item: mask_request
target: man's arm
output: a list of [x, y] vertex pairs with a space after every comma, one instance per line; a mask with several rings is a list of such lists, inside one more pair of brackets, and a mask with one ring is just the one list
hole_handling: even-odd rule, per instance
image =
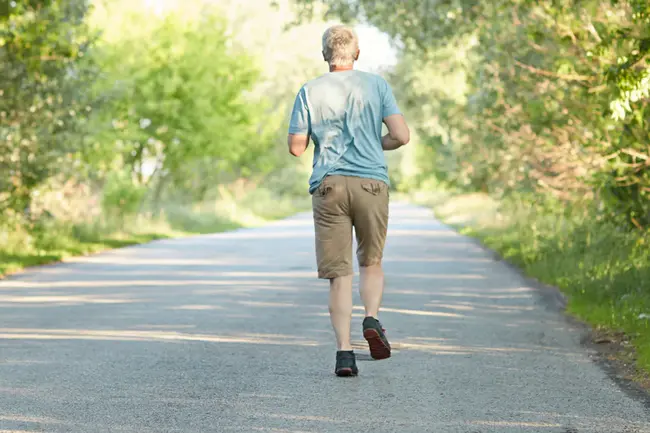
[[383, 120], [388, 129], [389, 133], [382, 137], [382, 146], [383, 150], [388, 151], [397, 149], [406, 144], [410, 141], [410, 131], [402, 114], [395, 114], [386, 117]]
[[304, 153], [309, 143], [311, 133], [309, 112], [305, 88], [303, 86], [296, 97], [292, 111], [287, 140], [290, 154], [299, 157]]
[[309, 143], [310, 137], [309, 135], [301, 134], [294, 134], [290, 133], [288, 136], [288, 143], [289, 151], [293, 156], [300, 157], [304, 153], [307, 148]]

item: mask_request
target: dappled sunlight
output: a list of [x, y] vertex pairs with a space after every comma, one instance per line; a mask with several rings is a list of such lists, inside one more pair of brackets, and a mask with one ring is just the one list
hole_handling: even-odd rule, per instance
[[[259, 260], [254, 260], [242, 258], [232, 259], [214, 259], [198, 258], [190, 259], [178, 257], [179, 258], [156, 258], [131, 256], [124, 254], [117, 255], [111, 254], [71, 258], [65, 260], [66, 263], [75, 263], [113, 265], [142, 266], [239, 266], [246, 265], [253, 266], [259, 263]], [[58, 268], [54, 267], [47, 270], [42, 270], [38, 272], [55, 274], [78, 273], [78, 270], [73, 270], [69, 268]], [[178, 251], [170, 250], [169, 256], [173, 256]], [[138, 250], [137, 253], [142, 255], [142, 251]], [[87, 273], [92, 274], [92, 270]], [[161, 252], [157, 250], [158, 255]]]
[[47, 296], [31, 295], [33, 296], [4, 295], [0, 295], [0, 305], [5, 306], [9, 306], [12, 304], [45, 304], [68, 305], [91, 304], [123, 304], [137, 302], [141, 302], [142, 300], [130, 298], [128, 294], [115, 294], [107, 296], [83, 295], [63, 295], [57, 296], [53, 295]]
[[65, 424], [63, 421], [56, 419], [48, 417], [38, 417], [18, 415], [0, 414], [0, 421], [16, 422], [29, 423], [36, 423], [61, 424]]
[[[300, 292], [305, 290], [305, 287], [297, 285], [286, 285], [282, 286], [266, 285], [257, 285], [257, 284], [249, 282], [245, 284], [225, 284], [235, 286], [237, 290], [227, 289], [203, 289], [193, 290], [191, 294], [205, 295], [221, 294], [236, 297], [250, 297], [255, 295], [255, 292], [261, 292], [268, 291], [288, 293], [295, 292]], [[325, 291], [327, 289], [321, 289], [321, 291]], [[311, 288], [308, 290], [316, 290]]]
[[[305, 313], [305, 315], [321, 317], [325, 317], [329, 318], [330, 316], [329, 312], [324, 312], [320, 313]], [[365, 314], [359, 313], [354, 313], [350, 316], [353, 318], [359, 319], [363, 319], [366, 317]], [[358, 310], [363, 310], [362, 306], [359, 308], [354, 308]]]
[[[0, 387], [0, 394], [7, 394], [17, 396], [33, 396], [37, 394], [36, 390], [25, 388], [16, 388]], [[0, 362], [0, 367], [6, 362]], [[2, 417], [0, 414], [0, 421]]]
[[503, 312], [521, 312], [532, 311], [536, 307], [530, 306], [514, 306], [498, 305], [491, 303], [480, 303], [461, 301], [457, 303], [453, 304], [444, 303], [439, 301], [431, 301], [424, 305], [427, 306], [465, 311], [482, 310], [480, 311], [489, 310], [495, 310]]
[[429, 274], [411, 273], [390, 273], [388, 272], [384, 275], [388, 278], [398, 278], [429, 279], [433, 280], [440, 279], [463, 280], [482, 280], [487, 278], [486, 276], [477, 274], [449, 274], [433, 273]]
[[472, 258], [462, 257], [458, 258], [454, 257], [453, 259], [444, 256], [436, 257], [406, 257], [385, 255], [382, 261], [385, 263], [411, 263], [415, 264], [420, 263], [449, 263], [453, 264], [458, 263], [493, 263], [493, 260], [486, 258]]
[[182, 324], [145, 324], [134, 326], [134, 328], [149, 329], [161, 329], [165, 330], [172, 329], [192, 329], [196, 328], [196, 325]]
[[42, 329], [0, 328], [0, 338], [11, 340], [82, 340], [127, 341], [170, 342], [179, 342], [196, 341], [214, 343], [233, 343], [279, 345], [318, 346], [317, 342], [294, 336], [274, 334], [252, 334], [230, 335], [198, 334], [192, 334], [169, 331], [105, 330], [71, 329]]
[[528, 353], [533, 352], [533, 349], [515, 348], [488, 347], [461, 345], [450, 345], [432, 342], [426, 342], [408, 337], [403, 340], [397, 340], [392, 344], [395, 350], [414, 350], [439, 355], [462, 355], [477, 354], [496, 355], [518, 353]]
[[438, 302], [430, 302], [426, 304], [423, 306], [428, 307], [429, 306], [439, 308], [455, 310], [462, 311], [471, 311], [476, 310], [474, 306], [458, 304], [446, 304]]
[[212, 305], [182, 305], [180, 306], [169, 307], [166, 309], [171, 310], [190, 310], [194, 311], [217, 310], [223, 310], [224, 308], [220, 306]]
[[[396, 308], [382, 307], [381, 310], [382, 313], [395, 313], [408, 315], [421, 316], [443, 317], [452, 318], [463, 318], [467, 316], [455, 313], [450, 313], [430, 311], [420, 310], [400, 309]], [[359, 306], [355, 306], [353, 310], [361, 311], [365, 311], [364, 307]]]
[[[628, 432], [650, 431], [650, 423], [637, 422], [628, 420], [609, 414], [606, 416], [587, 416], [568, 413], [527, 411], [518, 411], [524, 416], [533, 416], [544, 419], [570, 420], [571, 424], [576, 427], [582, 427], [587, 428], [596, 425], [602, 428], [608, 427], [613, 428], [625, 428], [624, 433]], [[637, 428], [645, 430], [631, 430]]]
[[304, 421], [309, 421], [324, 422], [340, 424], [347, 422], [345, 420], [328, 417], [312, 415], [301, 415], [287, 414], [267, 413], [262, 414], [254, 414], [262, 417], [273, 418], [277, 418], [289, 420]]
[[448, 292], [436, 292], [434, 296], [450, 297], [461, 298], [465, 297], [466, 298], [491, 299], [532, 299], [534, 295], [519, 295], [515, 294], [509, 295], [493, 295], [477, 293], [460, 292], [456, 293]]
[[564, 427], [560, 424], [555, 423], [537, 422], [527, 422], [523, 421], [519, 422], [513, 421], [470, 421], [466, 423], [472, 425], [495, 427], [522, 428], [557, 428]]
[[[79, 288], [83, 287], [94, 288], [119, 287], [156, 287], [185, 286], [189, 287], [196, 286], [221, 286], [225, 285], [232, 286], [244, 285], [261, 286], [271, 286], [282, 284], [273, 281], [245, 280], [223, 280], [219, 279], [209, 280], [139, 280], [97, 280], [75, 281], [61, 281], [45, 282], [9, 280], [5, 282], [0, 282], [0, 289], [40, 289], [63, 288]], [[291, 276], [291, 273], [262, 273], [256, 274], [252, 272], [246, 273], [221, 273], [225, 277], [253, 277], [258, 276], [262, 278], [274, 277], [281, 278], [308, 278], [307, 274], [313, 278], [312, 273], [303, 273], [306, 275], [296, 276]], [[273, 287], [280, 291], [282, 289]]]
[[267, 432], [278, 433], [316, 433], [315, 431], [309, 430], [295, 430], [279, 428], [261, 427], [251, 427], [252, 432], [253, 431]]
[[41, 433], [44, 431], [40, 430], [30, 430], [32, 429], [27, 430], [22, 428], [20, 429], [9, 429], [11, 430], [4, 429], [0, 429], [0, 433]]
[[217, 237], [221, 239], [256, 240], [275, 239], [289, 239], [312, 238], [314, 235], [313, 230], [296, 231], [272, 230], [260, 230], [254, 231], [250, 230], [248, 231], [236, 231], [206, 236], [204, 242], [208, 243], [215, 242], [209, 237]]
[[421, 238], [425, 237], [448, 238], [454, 238], [458, 239], [460, 243], [466, 243], [469, 247], [473, 244], [467, 243], [466, 239], [461, 236], [457, 233], [453, 231], [449, 230], [433, 230], [411, 229], [390, 229], [388, 234], [388, 238], [397, 237], [414, 237]]
[[27, 359], [7, 359], [3, 360], [0, 360], [0, 365], [39, 365], [50, 364], [50, 361], [41, 360]]
[[295, 397], [287, 395], [266, 394], [252, 393], [242, 393], [238, 396], [240, 397], [245, 398], [274, 399], [278, 399], [289, 400], [296, 398]]
[[305, 306], [292, 303], [267, 302], [255, 301], [238, 301], [235, 303], [242, 305], [250, 306], [255, 307], [266, 307], [287, 308], [291, 308], [296, 307], [305, 308]]

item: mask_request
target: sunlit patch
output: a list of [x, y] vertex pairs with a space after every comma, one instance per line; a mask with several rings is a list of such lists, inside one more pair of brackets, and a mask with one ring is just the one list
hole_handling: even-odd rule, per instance
[[[271, 288], [275, 290], [282, 290], [282, 287], [275, 287], [276, 284], [285, 285], [273, 281], [257, 280], [220, 280], [218, 279], [210, 280], [139, 280], [104, 280], [37, 282], [13, 281], [4, 283], [0, 282], [0, 288], [23, 289], [27, 289], [36, 288], [40, 289], [63, 288], [82, 288], [133, 287], [166, 287], [183, 286], [187, 287], [200, 286], [229, 286], [246, 285]], [[243, 276], [253, 277], [257, 276], [262, 277], [268, 277], [272, 275], [256, 275], [253, 273], [242, 273], [238, 275], [224, 275], [232, 273], [222, 273], [222, 275], [215, 275], [215, 277], [226, 276], [232, 277]], [[291, 278], [307, 278], [303, 276], [296, 277], [280, 273], [272, 276]]]
[[[146, 266], [236, 266], [249, 265], [253, 266], [259, 264], [259, 260], [254, 260], [242, 258], [238, 258], [226, 260], [222, 259], [195, 259], [173, 258], [145, 258], [125, 256], [124, 254], [117, 256], [110, 255], [102, 255], [83, 257], [76, 257], [65, 259], [66, 263], [87, 263], [113, 265]], [[176, 253], [176, 251], [170, 251], [170, 255]], [[49, 273], [60, 273], [53, 270]], [[71, 273], [69, 272], [60, 272], [63, 273]], [[92, 274], [92, 272], [87, 273]]]
[[[0, 415], [0, 421], [17, 422], [27, 423], [52, 424], [64, 424], [64, 422], [53, 418], [45, 417], [37, 417], [18, 415]], [[22, 433], [22, 429], [20, 432]]]
[[345, 423], [348, 422], [342, 419], [337, 419], [328, 417], [312, 415], [304, 415], [282, 414], [261, 414], [260, 416], [271, 418], [277, 418], [290, 420], [309, 421], [313, 421], [335, 423]]
[[166, 342], [198, 341], [216, 343], [231, 343], [254, 344], [311, 346], [319, 346], [317, 342], [292, 336], [273, 334], [252, 334], [230, 335], [196, 334], [181, 333], [172, 331], [105, 330], [65, 329], [38, 329], [0, 328], [0, 338], [22, 340], [76, 340], [131, 341]]
[[[441, 317], [462, 318], [467, 316], [455, 313], [437, 312], [433, 311], [417, 310], [402, 309], [392, 308], [384, 308], [380, 309], [382, 313], [396, 313], [409, 315], [426, 316]], [[353, 310], [359, 310], [363, 311], [365, 309], [363, 307], [357, 306]]]
[[163, 329], [167, 330], [172, 329], [192, 329], [196, 327], [195, 325], [170, 324], [162, 324], [154, 325], [150, 324], [146, 324], [144, 325], [140, 325], [134, 326], [134, 328], [147, 329]]
[[561, 424], [540, 422], [524, 422], [496, 421], [470, 421], [466, 424], [474, 425], [478, 425], [496, 427], [530, 427], [553, 428], [558, 428], [563, 426]]
[[292, 430], [279, 428], [259, 427], [251, 427], [251, 430], [256, 431], [266, 432], [283, 433], [316, 433], [312, 431], [298, 430]]
[[460, 345], [454, 345], [446, 344], [444, 339], [428, 341], [424, 340], [419, 340], [413, 337], [407, 337], [406, 339], [391, 341], [391, 346], [396, 350], [411, 350], [423, 352], [435, 355], [467, 355], [476, 354], [495, 355], [515, 353], [530, 353], [535, 351], [532, 349], [522, 348], [470, 346]]
[[482, 275], [474, 274], [443, 274], [435, 273], [425, 274], [403, 273], [386, 273], [385, 276], [387, 277], [403, 279], [404, 278], [431, 279], [442, 279], [465, 280], [479, 280], [486, 279], [486, 276]]
[[425, 306], [429, 307], [428, 306], [440, 308], [456, 310], [461, 311], [470, 311], [475, 310], [474, 306], [459, 304], [447, 304], [439, 302], [431, 302], [424, 305]]
[[42, 432], [42, 430], [38, 431], [34, 430], [23, 430], [25, 429], [17, 430], [4, 430], [0, 429], [0, 433], [37, 433]]
[[103, 296], [85, 295], [73, 295], [51, 296], [18, 296], [4, 295], [0, 297], [0, 303], [5, 304], [55, 304], [64, 305], [87, 304], [120, 304], [137, 302], [136, 300], [123, 297], [124, 295]]
[[[32, 396], [37, 394], [36, 391], [30, 389], [24, 388], [14, 388], [0, 387], [0, 394], [6, 394], [18, 396]], [[1, 366], [4, 363], [0, 363]], [[3, 431], [1, 430], [0, 430], [1, 433]]]
[[0, 365], [40, 365], [49, 364], [52, 362], [43, 360], [23, 359], [5, 359], [7, 360], [2, 360], [0, 361]]
[[419, 263], [447, 263], [451, 262], [456, 263], [490, 263], [494, 261], [486, 258], [477, 258], [455, 257], [452, 258], [448, 257], [438, 256], [440, 257], [419, 257], [415, 258], [411, 257], [403, 257], [399, 256], [393, 257], [385, 255], [382, 261], [385, 263], [410, 263], [414, 264]]
[[238, 304], [257, 307], [272, 307], [289, 308], [294, 307], [297, 305], [293, 303], [266, 302], [248, 301], [237, 301]]
[[223, 307], [215, 305], [183, 305], [181, 306], [169, 307], [166, 309], [173, 310], [195, 310], [199, 311], [204, 310], [223, 310]]
[[519, 295], [515, 294], [511, 295], [494, 295], [478, 293], [459, 292], [455, 293], [449, 292], [446, 293], [436, 292], [432, 294], [436, 296], [463, 298], [462, 297], [468, 298], [499, 299], [532, 299], [533, 295]]
[[289, 400], [295, 398], [291, 396], [269, 394], [243, 393], [238, 395], [241, 397], [259, 398], [264, 399], [280, 399]]

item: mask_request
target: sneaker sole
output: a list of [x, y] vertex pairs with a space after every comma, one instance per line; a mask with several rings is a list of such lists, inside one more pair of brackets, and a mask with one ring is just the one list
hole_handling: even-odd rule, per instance
[[391, 354], [391, 348], [385, 344], [377, 330], [373, 329], [366, 329], [363, 333], [365, 339], [367, 340], [370, 350], [371, 357], [376, 360], [381, 360], [385, 359], [390, 358]]
[[357, 376], [358, 374], [359, 373], [355, 373], [351, 368], [344, 368], [335, 372], [335, 374], [339, 377], [346, 377]]

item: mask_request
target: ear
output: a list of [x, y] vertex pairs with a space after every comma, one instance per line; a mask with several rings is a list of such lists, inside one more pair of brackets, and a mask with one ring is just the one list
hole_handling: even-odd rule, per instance
[[360, 49], [358, 49], [355, 57], [355, 61], [358, 61], [360, 54]]
[[325, 51], [322, 51], [323, 60], [327, 62], [327, 60], [326, 56]]

